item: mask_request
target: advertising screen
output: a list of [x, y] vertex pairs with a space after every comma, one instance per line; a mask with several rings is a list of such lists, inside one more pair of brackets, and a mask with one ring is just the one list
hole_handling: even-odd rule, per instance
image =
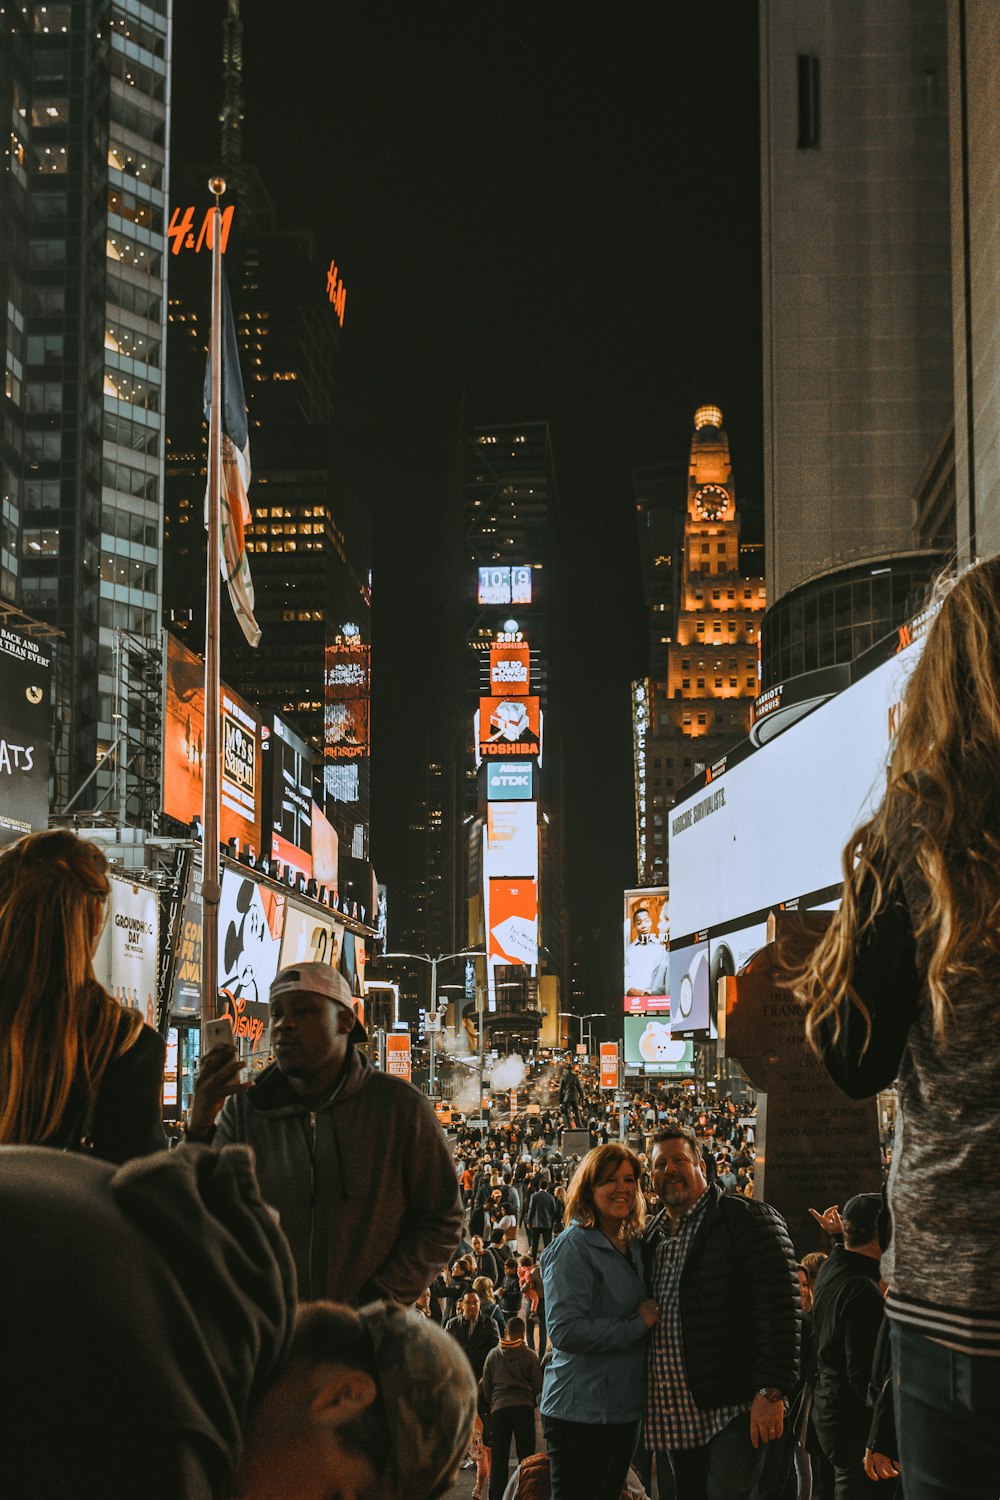
[[[204, 709], [204, 663], [168, 632], [166, 638], [166, 713], [163, 758], [163, 812], [185, 824], [203, 815]], [[261, 719], [258, 711], [223, 684], [220, 691], [220, 838], [224, 843], [236, 838], [240, 847], [261, 852]]]
[[200, 1014], [201, 1000], [202, 953], [202, 906], [199, 893], [189, 895], [185, 900], [182, 918], [181, 939], [176, 961], [171, 1008], [171, 1014], [194, 1015]]
[[251, 876], [227, 867], [223, 872], [219, 916], [219, 1014], [229, 1017], [237, 1041], [245, 1039], [252, 1053], [264, 1047], [269, 1016], [268, 997], [271, 983], [278, 968], [286, 902], [283, 894], [263, 885]]
[[641, 1065], [646, 1071], [682, 1074], [692, 1074], [694, 1062], [694, 1042], [690, 1039], [683, 1039], [672, 1036], [668, 1024], [661, 1019], [650, 1017], [626, 1016], [624, 1022], [624, 1052], [626, 1065], [632, 1066]]
[[670, 989], [672, 1004], [670, 1025], [673, 1036], [708, 1035], [710, 1028], [710, 973], [709, 946], [707, 940], [690, 943], [678, 948], [671, 948], [669, 955]]
[[482, 605], [529, 604], [532, 598], [532, 571], [529, 566], [512, 566], [479, 567], [478, 590], [478, 602]]
[[482, 759], [505, 757], [513, 758], [538, 755], [540, 748], [540, 702], [537, 696], [506, 698], [481, 698], [479, 705], [479, 748]]
[[16, 841], [21, 835], [48, 827], [48, 812], [51, 659], [40, 642], [8, 627], [0, 625], [0, 845]]
[[324, 754], [327, 760], [339, 761], [360, 759], [368, 755], [369, 747], [370, 646], [362, 640], [359, 625], [346, 623], [325, 650], [324, 715]]
[[279, 717], [275, 715], [269, 745], [272, 796], [271, 809], [271, 853], [273, 857], [310, 879], [312, 875], [312, 754], [305, 742]]
[[601, 1043], [599, 1048], [600, 1068], [600, 1088], [605, 1089], [616, 1089], [618, 1085], [619, 1063], [618, 1046], [613, 1043]]
[[532, 800], [532, 762], [500, 761], [487, 765], [487, 799], [492, 801]]
[[339, 857], [339, 837], [334, 827], [317, 804], [313, 801], [311, 818], [313, 878], [335, 895], [338, 889]]
[[624, 990], [626, 1011], [669, 1010], [669, 975], [667, 954], [669, 941], [668, 902], [666, 888], [650, 888], [626, 891], [624, 895]]
[[484, 863], [486, 876], [520, 876], [538, 879], [539, 848], [537, 817], [537, 804], [533, 802], [488, 803]]
[[280, 963], [281, 968], [300, 962], [322, 962], [340, 968], [345, 925], [320, 911], [305, 908], [290, 899], [286, 901]]
[[123, 1005], [140, 1011], [147, 1023], [155, 1026], [159, 965], [159, 906], [157, 892], [144, 886], [135, 885], [112, 876], [106, 922], [94, 958], [95, 974], [111, 995]]
[[840, 885], [842, 849], [855, 826], [872, 812], [882, 795], [892, 732], [905, 685], [919, 655], [919, 643], [900, 652], [677, 805], [670, 812], [671, 927], [677, 936], [731, 924], [735, 927], [756, 914], [763, 920], [771, 906]]
[[527, 696], [530, 689], [530, 649], [525, 642], [490, 646], [490, 693], [494, 696]]
[[535, 880], [489, 879], [489, 958], [505, 964], [519, 964], [534, 965], [538, 960], [538, 925], [537, 884]]
[[390, 1075], [410, 1081], [411, 1075], [411, 1047], [409, 1034], [391, 1032], [386, 1035], [386, 1072]]

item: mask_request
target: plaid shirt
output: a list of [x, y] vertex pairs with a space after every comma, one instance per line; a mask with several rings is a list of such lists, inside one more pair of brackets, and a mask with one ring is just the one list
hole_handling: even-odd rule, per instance
[[643, 1441], [646, 1451], [686, 1450], [705, 1446], [735, 1417], [750, 1410], [749, 1404], [738, 1404], [703, 1410], [696, 1405], [687, 1382], [684, 1363], [680, 1297], [680, 1281], [686, 1255], [700, 1225], [709, 1196], [707, 1189], [677, 1225], [673, 1233], [663, 1237], [654, 1255], [651, 1288], [660, 1308], [660, 1318], [648, 1346], [644, 1406]]

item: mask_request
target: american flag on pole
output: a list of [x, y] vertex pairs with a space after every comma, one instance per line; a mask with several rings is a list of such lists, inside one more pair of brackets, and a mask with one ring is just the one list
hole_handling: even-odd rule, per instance
[[[240, 371], [237, 339], [227, 281], [223, 270], [222, 274], [221, 345], [222, 414], [219, 561], [236, 617], [249, 644], [256, 648], [262, 633], [254, 617], [254, 590], [246, 554], [245, 529], [253, 518], [247, 497], [251, 474], [247, 411]], [[204, 394], [206, 420], [211, 420], [211, 362], [215, 351], [210, 351]]]

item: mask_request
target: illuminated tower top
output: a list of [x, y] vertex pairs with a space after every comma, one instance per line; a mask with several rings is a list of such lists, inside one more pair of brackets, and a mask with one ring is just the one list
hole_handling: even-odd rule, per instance
[[722, 427], [722, 411], [716, 406], [702, 406], [695, 412], [689, 462], [688, 497], [688, 515], [699, 523], [735, 520], [735, 500], [732, 465], [727, 434]]

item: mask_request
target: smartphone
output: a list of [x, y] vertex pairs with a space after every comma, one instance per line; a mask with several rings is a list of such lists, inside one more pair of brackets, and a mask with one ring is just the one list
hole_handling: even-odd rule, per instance
[[225, 1017], [204, 1022], [202, 1028], [202, 1054], [205, 1055], [220, 1046], [232, 1046], [234, 1042], [233, 1030], [230, 1021]]

